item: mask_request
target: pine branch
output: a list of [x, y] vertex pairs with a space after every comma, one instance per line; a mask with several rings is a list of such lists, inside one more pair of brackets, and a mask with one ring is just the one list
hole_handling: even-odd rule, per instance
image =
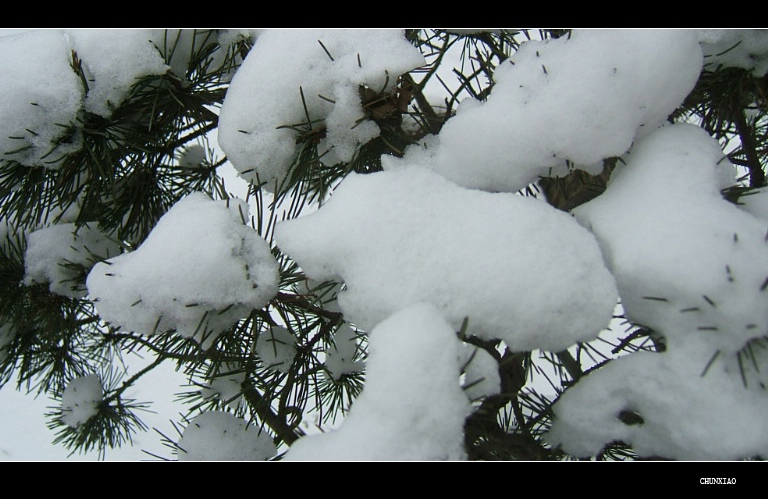
[[762, 187], [766, 185], [766, 176], [760, 161], [754, 134], [754, 128], [747, 123], [746, 117], [743, 109], [733, 113], [733, 117], [735, 125], [742, 143], [742, 146], [747, 159], [747, 164], [750, 174], [750, 188]]
[[250, 406], [264, 423], [268, 425], [275, 434], [278, 440], [290, 445], [304, 434], [300, 429], [291, 427], [286, 420], [272, 411], [269, 400], [264, 397], [253, 387], [249, 387], [243, 391], [243, 395], [247, 400]]

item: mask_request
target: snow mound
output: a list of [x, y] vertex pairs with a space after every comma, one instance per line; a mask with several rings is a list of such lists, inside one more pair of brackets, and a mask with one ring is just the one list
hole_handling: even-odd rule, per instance
[[749, 70], [757, 77], [761, 77], [768, 73], [768, 32], [764, 29], [701, 29], [699, 33], [699, 39], [703, 50], [706, 69], [716, 70], [722, 67], [735, 67]]
[[[764, 387], [768, 380], [766, 373], [754, 372], [751, 361], [745, 362], [741, 368], [752, 372], [742, 377], [736, 356], [718, 360], [707, 367], [712, 359], [712, 350], [708, 342], [693, 338], [686, 341], [686, 346], [662, 353], [639, 352], [617, 360], [584, 378], [567, 390], [554, 407], [555, 420], [546, 440], [573, 455], [586, 457], [596, 455], [605, 444], [618, 440], [630, 444], [639, 456], [657, 456], [681, 460], [729, 460], [744, 459], [768, 453], [768, 397]], [[753, 348], [755, 365], [764, 365], [768, 360], [768, 347]], [[621, 413], [634, 415], [621, 421]]]
[[241, 200], [213, 201], [202, 193], [192, 193], [174, 205], [160, 220], [142, 245], [136, 250], [97, 264], [88, 275], [87, 287], [101, 317], [114, 326], [141, 334], [149, 335], [172, 330], [185, 337], [193, 337], [202, 342], [206, 338], [211, 339], [253, 310], [262, 308], [276, 295], [279, 280], [278, 265], [265, 240], [242, 222], [248, 219], [248, 206]]
[[735, 169], [725, 158], [717, 142], [697, 126], [681, 124], [665, 127], [638, 142], [627, 158], [627, 165], [618, 166], [604, 194], [574, 210], [576, 217], [595, 233], [606, 256], [606, 261], [616, 278], [621, 298], [628, 317], [635, 323], [645, 325], [665, 335], [672, 344], [679, 335], [709, 335], [715, 348], [727, 352], [739, 351], [749, 339], [765, 336], [768, 332], [768, 244], [766, 240], [766, 223], [723, 199], [719, 190], [735, 181]]
[[749, 213], [764, 220], [768, 221], [768, 187], [763, 187], [750, 192], [740, 197], [738, 201], [740, 208]]
[[333, 344], [328, 347], [325, 351], [325, 365], [331, 377], [335, 380], [339, 380], [343, 375], [353, 373], [364, 371], [364, 362], [356, 359], [358, 358], [359, 348], [356, 335], [352, 328], [344, 322], [335, 332], [333, 336]]
[[64, 156], [79, 149], [81, 145], [81, 135], [76, 132], [75, 123], [85, 97], [85, 91], [78, 77], [70, 65], [72, 60], [71, 49], [62, 30], [45, 30], [0, 37], [0, 105], [0, 148], [3, 160], [12, 160], [28, 166], [44, 166], [55, 169]]
[[88, 91], [84, 106], [86, 111], [108, 118], [116, 107], [120, 105], [130, 92], [133, 85], [141, 78], [145, 76], [165, 74], [169, 69], [157, 47], [163, 45], [164, 29], [138, 29], [116, 30], [87, 29], [77, 30], [66, 30], [73, 50], [82, 61], [82, 66], [88, 85]]
[[358, 146], [378, 136], [379, 128], [373, 121], [367, 120], [361, 103], [360, 86], [366, 86], [376, 91], [393, 90], [398, 76], [424, 64], [424, 59], [417, 48], [407, 42], [401, 30], [278, 30], [262, 32], [232, 81], [222, 108], [219, 125], [219, 143], [234, 166], [245, 180], [267, 182], [267, 187], [286, 176], [298, 150], [297, 135], [289, 126], [307, 123], [307, 112], [313, 128], [325, 130], [316, 138], [325, 137], [320, 143], [320, 153], [331, 148], [331, 154], [343, 161], [351, 160]]
[[338, 429], [324, 434], [302, 437], [293, 444], [285, 456], [285, 460], [328, 460], [332, 461], [359, 460], [465, 460], [463, 428], [465, 419], [469, 414], [470, 406], [459, 385], [459, 349], [461, 344], [452, 328], [432, 304], [419, 303], [398, 312], [375, 328], [370, 337], [365, 388]]
[[102, 401], [104, 394], [104, 390], [99, 376], [95, 374], [85, 376], [76, 378], [68, 383], [63, 393], [61, 403], [62, 421], [70, 427], [75, 428], [89, 420], [90, 418], [98, 413], [98, 405]]
[[296, 352], [297, 339], [287, 328], [280, 326], [273, 326], [267, 331], [262, 331], [259, 335], [254, 348], [255, 352], [259, 357], [266, 368], [284, 373], [289, 371], [294, 359]]
[[768, 258], [765, 220], [758, 219], [723, 199], [719, 190], [733, 181], [734, 171], [717, 144], [704, 130], [692, 125], [668, 125], [636, 143], [625, 166], [619, 166], [604, 194], [574, 210], [578, 218], [591, 227], [598, 238], [617, 281], [627, 317], [666, 336], [666, 350], [662, 353], [639, 352], [612, 362], [569, 388], [554, 406], [555, 419], [547, 439], [573, 455], [585, 456], [597, 454], [604, 445], [617, 440], [630, 444], [639, 455], [688, 460], [728, 460], [750, 458], [768, 452], [768, 425], [764, 416], [768, 407], [768, 375], [757, 367], [768, 361]]
[[702, 56], [695, 30], [575, 30], [569, 38], [525, 42], [507, 63], [499, 66], [494, 74], [495, 86], [486, 102], [460, 106], [455, 117], [448, 121], [438, 137], [427, 142], [421, 148], [412, 146], [406, 153], [403, 164], [419, 163], [428, 166], [451, 180], [464, 186], [492, 191], [518, 191], [542, 176], [563, 175], [569, 171], [566, 161], [592, 173], [599, 173], [602, 159], [625, 154], [636, 137], [659, 126], [684, 99], [697, 82], [702, 66]]
[[470, 401], [478, 401], [488, 396], [499, 394], [501, 390], [501, 382], [498, 370], [499, 366], [495, 359], [486, 351], [469, 344], [464, 343], [461, 348], [459, 361], [463, 372], [461, 385], [465, 394]]
[[592, 340], [610, 321], [617, 298], [616, 284], [604, 264], [595, 238], [570, 216], [537, 200], [506, 193], [494, 194], [464, 189], [425, 169], [414, 167], [402, 170], [349, 176], [317, 213], [278, 224], [275, 238], [282, 250], [296, 260], [311, 279], [344, 281], [347, 289], [338, 295], [339, 304], [348, 321], [367, 331], [392, 313], [423, 300], [434, 303], [445, 315], [456, 331], [468, 316], [469, 332], [486, 339], [503, 339], [512, 350], [560, 350], [580, 341]]
[[[147, 76], [159, 76], [173, 72], [178, 84], [185, 85], [190, 56], [205, 44], [216, 44], [218, 31], [146, 29], [71, 29], [67, 30], [36, 30], [0, 37], [0, 111], [3, 117], [0, 127], [0, 147], [2, 159], [33, 167], [59, 168], [63, 159], [82, 148], [82, 124], [86, 112], [108, 119], [131, 93], [135, 84]], [[222, 46], [211, 54], [210, 69], [221, 66], [228, 47]], [[229, 44], [238, 39], [237, 33], [223, 35]]]
[[28, 234], [25, 256], [25, 271], [24, 284], [29, 286], [38, 283], [49, 283], [49, 288], [52, 293], [73, 298], [81, 298], [87, 296], [84, 284], [80, 279], [84, 270], [90, 270], [95, 262], [120, 254], [121, 250], [120, 245], [107, 237], [99, 231], [86, 225], [78, 229], [74, 223], [65, 223], [39, 229]]
[[189, 422], [177, 444], [179, 461], [263, 461], [275, 456], [276, 448], [270, 436], [258, 428], [250, 426], [243, 420], [225, 412], [212, 411], [202, 413]]
[[220, 372], [210, 377], [207, 381], [206, 385], [201, 388], [201, 396], [205, 399], [217, 399], [231, 408], [235, 410], [239, 407], [242, 397], [243, 384], [246, 380], [246, 372], [244, 368], [236, 364], [225, 362], [222, 367]]

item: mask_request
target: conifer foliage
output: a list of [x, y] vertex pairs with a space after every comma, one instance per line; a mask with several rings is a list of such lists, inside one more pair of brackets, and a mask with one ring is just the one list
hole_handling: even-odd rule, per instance
[[[151, 401], [129, 399], [152, 369], [167, 363], [185, 374], [189, 387], [168, 386], [186, 402], [176, 435], [159, 434], [169, 452], [156, 458], [187, 460], [367, 460], [760, 459], [768, 456], [768, 195], [765, 172], [768, 155], [768, 33], [764, 30], [568, 30], [562, 29], [151, 30], [43, 30], [0, 36], [0, 388], [50, 396], [61, 403], [47, 416], [54, 439], [73, 452], [96, 452], [131, 443], [137, 432], [153, 431], [141, 420]], [[139, 354], [146, 360], [141, 369], [125, 369], [124, 357]], [[243, 188], [223, 180], [228, 167], [237, 172]]]

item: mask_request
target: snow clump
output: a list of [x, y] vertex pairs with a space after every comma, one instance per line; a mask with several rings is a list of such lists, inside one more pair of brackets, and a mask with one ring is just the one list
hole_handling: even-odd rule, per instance
[[297, 339], [287, 328], [280, 326], [271, 326], [268, 330], [262, 331], [259, 335], [255, 345], [254, 350], [261, 360], [263, 365], [268, 369], [284, 373], [288, 372], [293, 362], [296, 352]]
[[767, 223], [723, 199], [720, 190], [735, 183], [735, 169], [725, 158], [719, 144], [702, 129], [693, 125], [679, 124], [665, 127], [638, 142], [627, 158], [627, 165], [618, 166], [604, 194], [574, 210], [576, 217], [596, 235], [605, 254], [608, 266], [616, 277], [623, 306], [632, 322], [645, 325], [665, 335], [670, 343], [683, 335], [710, 336], [716, 349], [726, 352], [738, 352], [750, 339], [768, 334], [768, 243], [765, 239]]
[[719, 190], [734, 183], [735, 171], [714, 139], [695, 125], [669, 125], [640, 140], [617, 170], [603, 195], [575, 209], [576, 217], [595, 232], [616, 279], [627, 317], [665, 337], [664, 352], [639, 352], [617, 360], [592, 373], [567, 390], [554, 406], [555, 418], [547, 440], [576, 456], [596, 455], [607, 443], [619, 440], [628, 443], [640, 455], [687, 460], [744, 459], [768, 453], [767, 395], [768, 375], [758, 367], [768, 362], [768, 261], [766, 223], [723, 199]]
[[100, 316], [114, 326], [141, 334], [150, 335], [172, 330], [185, 337], [193, 337], [198, 341], [210, 340], [254, 309], [262, 308], [276, 295], [279, 281], [278, 266], [267, 242], [243, 222], [248, 219], [248, 206], [244, 201], [236, 199], [213, 201], [205, 194], [197, 192], [189, 195], [174, 205], [159, 221], [142, 245], [136, 250], [95, 265], [87, 279], [88, 290]]
[[25, 165], [57, 168], [65, 155], [81, 148], [81, 136], [76, 131], [75, 122], [85, 97], [85, 91], [78, 77], [71, 67], [71, 48], [61, 30], [45, 30], [0, 37], [0, 97], [0, 148], [4, 153], [2, 160], [15, 161]]
[[400, 311], [381, 323], [371, 332], [365, 386], [362, 393], [354, 402], [349, 413], [338, 429], [322, 434], [302, 437], [293, 444], [285, 456], [285, 460], [329, 460], [333, 461], [362, 460], [466, 460], [463, 429], [465, 421], [471, 410], [468, 400], [459, 386], [459, 351], [461, 343], [452, 327], [444, 320], [440, 311], [430, 304], [420, 302]]
[[361, 101], [361, 85], [377, 92], [388, 92], [394, 89], [398, 76], [424, 64], [425, 60], [417, 48], [407, 42], [402, 30], [269, 30], [262, 32], [232, 81], [222, 108], [218, 132], [220, 145], [234, 166], [245, 180], [265, 182], [268, 189], [285, 178], [299, 148], [297, 133], [290, 127], [303, 125], [309, 119], [316, 134], [311, 140], [318, 140], [321, 153], [330, 150], [324, 161], [334, 162], [331, 157], [350, 162], [358, 147], [379, 135], [379, 128], [373, 121], [367, 120]]
[[762, 187], [748, 192], [739, 198], [738, 202], [741, 209], [755, 216], [764, 220], [768, 220], [768, 187]]
[[88, 292], [80, 278], [97, 262], [119, 254], [121, 249], [120, 245], [96, 229], [86, 225], [79, 228], [74, 223], [64, 223], [39, 229], [27, 235], [27, 245], [25, 255], [25, 271], [24, 284], [28, 286], [36, 284], [48, 283], [52, 293], [72, 298], [84, 298]]
[[207, 384], [201, 388], [201, 396], [205, 399], [217, 399], [228, 406], [235, 410], [239, 407], [242, 397], [243, 384], [246, 380], [246, 372], [244, 368], [233, 363], [225, 362], [222, 367], [222, 371], [212, 376], [207, 380]]
[[662, 353], [640, 352], [618, 359], [582, 379], [563, 394], [554, 407], [554, 423], [546, 438], [551, 445], [559, 445], [571, 455], [586, 457], [596, 455], [607, 443], [619, 440], [629, 444], [639, 456], [656, 456], [680, 460], [730, 460], [745, 459], [768, 453], [768, 398], [764, 388], [768, 383], [765, 370], [755, 370], [754, 366], [764, 366], [768, 360], [768, 348], [762, 345], [752, 349], [755, 357], [747, 361], [737, 359], [735, 355], [721, 356], [713, 362], [713, 347], [703, 338], [692, 337], [686, 340], [686, 345]]
[[359, 347], [356, 334], [352, 328], [344, 322], [336, 331], [333, 336], [333, 344], [328, 347], [325, 351], [325, 365], [329, 373], [334, 380], [338, 380], [344, 375], [363, 371], [364, 367], [364, 362], [356, 359], [359, 357]]
[[[524, 43], [508, 62], [499, 66], [494, 74], [495, 86], [486, 102], [465, 101], [436, 137], [430, 138], [420, 147], [409, 147], [401, 164], [422, 164], [463, 186], [492, 191], [519, 191], [542, 176], [565, 175], [573, 165], [592, 173], [600, 173], [603, 159], [624, 154], [636, 138], [656, 128], [680, 105], [697, 82], [702, 66], [702, 55], [695, 30], [575, 30], [569, 37]], [[390, 168], [400, 163], [390, 160]]]
[[166, 74], [169, 69], [157, 47], [162, 46], [164, 30], [158, 29], [101, 30], [97, 29], [73, 29], [65, 31], [73, 50], [81, 61], [81, 67], [88, 82], [88, 92], [83, 106], [86, 111], [108, 118], [127, 96], [138, 79], [145, 76]]
[[177, 443], [179, 461], [263, 461], [274, 457], [277, 451], [271, 437], [257, 427], [249, 426], [247, 422], [228, 413], [217, 411], [209, 411], [201, 414], [192, 419], [187, 425]]
[[596, 239], [569, 215], [536, 200], [506, 193], [493, 194], [465, 189], [426, 169], [414, 167], [401, 170], [349, 176], [317, 212], [278, 224], [275, 237], [282, 250], [296, 260], [311, 279], [344, 281], [346, 288], [337, 297], [346, 319], [367, 332], [391, 314], [416, 302], [432, 301], [457, 331], [468, 316], [468, 333], [487, 339], [503, 339], [512, 350], [560, 350], [580, 341], [592, 340], [610, 322], [618, 295], [613, 278], [605, 267]]
[[[135, 84], [144, 77], [169, 75], [182, 85], [188, 84], [186, 75], [191, 55], [205, 45], [216, 43], [219, 32], [215, 30], [113, 29], [55, 29], [51, 30], [33, 30], [0, 38], [0, 113], [3, 117], [0, 127], [0, 150], [4, 151], [3, 161], [13, 161], [32, 167], [59, 168], [66, 156], [82, 149], [82, 118], [88, 113], [107, 118], [129, 97]], [[224, 32], [224, 44], [211, 54], [211, 69], [222, 64], [229, 45], [242, 38], [255, 36], [254, 32]], [[224, 80], [229, 68], [222, 68]]]
[[499, 365], [492, 355], [484, 350], [476, 347], [467, 343], [462, 343], [459, 361], [463, 370], [461, 385], [465, 394], [469, 400], [474, 402], [482, 400], [485, 397], [498, 394], [501, 390], [501, 382], [499, 374]]
[[722, 67], [734, 67], [749, 70], [757, 77], [763, 77], [768, 71], [768, 32], [764, 29], [700, 29], [699, 38], [703, 50], [706, 69], [716, 70]]
[[68, 383], [63, 393], [61, 403], [62, 421], [70, 427], [75, 428], [89, 420], [90, 418], [98, 413], [98, 407], [104, 396], [104, 390], [99, 376], [95, 374], [85, 376], [76, 378]]

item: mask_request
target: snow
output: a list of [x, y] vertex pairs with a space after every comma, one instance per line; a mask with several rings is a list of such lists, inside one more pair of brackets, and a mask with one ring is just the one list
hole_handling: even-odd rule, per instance
[[25, 272], [24, 285], [47, 283], [52, 293], [73, 298], [82, 298], [86, 296], [86, 290], [78, 278], [82, 276], [83, 271], [87, 272], [96, 262], [117, 255], [121, 252], [121, 246], [96, 229], [86, 225], [78, 229], [74, 223], [65, 223], [39, 229], [27, 235], [27, 245], [25, 255]]
[[242, 223], [249, 219], [247, 203], [237, 199], [214, 201], [202, 193], [192, 193], [175, 204], [160, 220], [142, 245], [135, 250], [95, 265], [87, 279], [87, 287], [91, 298], [96, 300], [96, 308], [102, 318], [116, 327], [148, 335], [174, 330], [182, 336], [191, 337], [204, 344], [216, 337], [223, 330], [249, 314], [251, 310], [261, 308], [277, 294], [278, 267], [267, 243], [251, 228]]
[[98, 412], [98, 405], [102, 401], [104, 394], [104, 390], [99, 376], [95, 374], [79, 377], [74, 379], [68, 383], [62, 395], [61, 403], [62, 421], [71, 427], [75, 428], [86, 422]]
[[293, 444], [285, 456], [285, 460], [346, 461], [428, 460], [461, 460], [466, 458], [463, 443], [463, 423], [470, 411], [469, 403], [459, 386], [459, 361], [460, 343], [452, 327], [444, 320], [440, 311], [430, 304], [418, 303], [396, 313], [380, 324], [371, 332], [365, 386], [338, 429], [322, 434], [303, 437]]
[[602, 169], [601, 160], [627, 152], [636, 137], [660, 125], [683, 100], [696, 83], [702, 66], [702, 57], [695, 30], [575, 30], [570, 38], [525, 42], [508, 62], [499, 66], [494, 74], [495, 86], [486, 102], [460, 106], [455, 117], [445, 125], [438, 136], [424, 142], [423, 147], [412, 147], [406, 153], [403, 163], [425, 165], [463, 186], [493, 191], [516, 191], [544, 176], [568, 174], [567, 161], [595, 174]]
[[[218, 30], [140, 29], [112, 30], [96, 29], [70, 29], [65, 31], [71, 45], [81, 61], [88, 87], [84, 105], [86, 111], [108, 118], [130, 93], [133, 85], [146, 76], [159, 76], [171, 72], [181, 85], [188, 85], [187, 70], [191, 58], [205, 46], [217, 42], [219, 34]], [[256, 36], [243, 30], [232, 30], [232, 33], [222, 33], [223, 42], [221, 48], [210, 55], [210, 70], [220, 68], [226, 73], [226, 68], [221, 68], [228, 45], [241, 39]]]
[[[139, 78], [151, 75], [162, 75], [170, 70], [157, 47], [161, 44], [165, 30], [159, 29], [104, 30], [83, 29], [66, 31], [73, 50], [82, 61], [82, 65], [88, 85], [87, 95], [84, 105], [86, 111], [108, 118], [117, 106], [121, 104]], [[125, 64], [130, 60], [130, 66]]]
[[179, 155], [179, 167], [195, 169], [203, 167], [206, 159], [206, 151], [200, 144], [194, 144], [184, 148]]
[[268, 433], [260, 431], [258, 427], [249, 426], [246, 421], [226, 412], [210, 411], [198, 415], [188, 423], [178, 443], [178, 461], [264, 461], [276, 455], [276, 449]]
[[[378, 136], [379, 130], [376, 124], [366, 119], [360, 99], [360, 85], [366, 86], [377, 91], [393, 89], [399, 75], [424, 64], [424, 58], [417, 49], [406, 41], [401, 30], [272, 30], [261, 33], [252, 49], [233, 79], [221, 112], [219, 126], [219, 143], [229, 159], [245, 180], [266, 182], [269, 188], [286, 177], [298, 148], [296, 131], [284, 127], [307, 123], [307, 113], [314, 129], [325, 127], [325, 137], [319, 144], [320, 152], [332, 151], [324, 160], [333, 165], [332, 156], [344, 161], [350, 161], [357, 146]], [[289, 56], [283, 49], [291, 46]]]
[[706, 67], [711, 70], [715, 70], [721, 67], [732, 67], [750, 70], [757, 77], [763, 77], [768, 71], [768, 33], [763, 29], [700, 29], [699, 34], [699, 40], [702, 46]]
[[739, 206], [745, 211], [755, 216], [768, 221], [768, 188], [764, 187], [747, 193], [739, 198]]
[[0, 149], [4, 152], [3, 159], [17, 161], [25, 165], [55, 168], [60, 165], [59, 160], [80, 147], [81, 136], [77, 133], [70, 134], [70, 129], [74, 124], [85, 97], [85, 93], [80, 81], [70, 66], [71, 58], [70, 48], [63, 33], [58, 30], [32, 32], [0, 37], [0, 67], [4, 68], [0, 73], [0, 115], [4, 116], [0, 124]]
[[[675, 348], [663, 353], [640, 352], [617, 360], [584, 378], [566, 392], [554, 407], [555, 421], [547, 439], [553, 445], [561, 444], [566, 452], [585, 457], [595, 455], [609, 442], [621, 440], [631, 445], [640, 456], [656, 456], [684, 460], [732, 460], [749, 458], [768, 453], [768, 422], [765, 417], [768, 405], [765, 389], [768, 380], [764, 371], [755, 372], [751, 360], [745, 361], [748, 383], [744, 385], [735, 356], [716, 361], [707, 369], [714, 352], [706, 340], [696, 337], [688, 339], [685, 348]], [[625, 409], [641, 415], [642, 424], [630, 425], [621, 422], [617, 416]], [[754, 348], [756, 365], [761, 366], [768, 360], [768, 350], [764, 347]]]
[[[555, 419], [548, 441], [575, 455], [595, 455], [608, 442], [619, 440], [630, 443], [639, 455], [688, 460], [745, 459], [768, 452], [766, 373], [758, 369], [768, 358], [764, 342], [768, 326], [766, 223], [724, 200], [718, 190], [734, 179], [734, 168], [725, 160], [717, 142], [694, 125], [669, 125], [638, 142], [628, 156], [626, 166], [619, 166], [604, 195], [576, 209], [576, 215], [596, 233], [617, 281], [627, 317], [664, 335], [667, 345], [664, 353], [638, 353], [618, 360], [577, 382], [555, 405]], [[618, 417], [621, 411], [633, 411], [643, 419], [641, 424], [624, 424]]]
[[762, 336], [768, 332], [768, 295], [763, 284], [768, 276], [768, 243], [764, 240], [768, 224], [723, 199], [719, 189], [735, 182], [735, 169], [724, 157], [717, 142], [701, 129], [692, 125], [672, 125], [661, 129], [637, 143], [627, 158], [627, 165], [618, 167], [604, 194], [575, 210], [577, 218], [594, 232], [601, 244], [609, 267], [616, 277], [623, 305], [630, 319], [665, 334], [671, 343], [680, 335], [709, 335], [718, 350], [736, 352], [751, 338]]
[[501, 382], [499, 374], [499, 367], [497, 361], [487, 352], [464, 342], [461, 346], [459, 357], [463, 372], [461, 384], [465, 394], [471, 402], [480, 401], [486, 397], [501, 393]]
[[253, 44], [263, 30], [261, 29], [223, 29], [218, 31], [218, 40], [220, 45], [227, 47], [241, 40], [248, 40]]
[[[768, 322], [767, 190], [744, 196], [739, 207], [724, 201], [719, 190], [735, 183], [735, 171], [714, 139], [693, 125], [663, 124], [693, 87], [702, 68], [738, 67], [760, 77], [768, 71], [766, 30], [575, 30], [569, 38], [528, 42], [495, 72], [493, 90], [486, 102], [465, 101], [438, 135], [410, 148], [403, 159], [383, 158], [385, 172], [347, 177], [318, 212], [277, 225], [276, 242], [310, 276], [309, 288], [333, 279], [325, 305], [338, 304], [345, 320], [325, 354], [325, 365], [333, 379], [362, 369], [354, 334], [357, 328], [370, 334], [365, 388], [337, 430], [302, 438], [287, 451], [286, 460], [464, 460], [463, 425], [475, 402], [502, 389], [496, 362], [488, 353], [461, 342], [456, 333], [467, 318], [469, 335], [502, 340], [511, 350], [560, 350], [594, 338], [610, 321], [618, 297], [631, 320], [666, 337], [664, 353], [638, 352], [607, 364], [566, 389], [554, 408], [555, 419], [546, 440], [577, 456], [592, 456], [617, 439], [631, 444], [639, 455], [698, 460], [747, 458], [768, 453], [766, 374]], [[214, 201], [196, 192], [172, 207], [141, 246], [117, 256], [120, 248], [89, 225], [75, 231], [70, 215], [26, 233], [25, 284], [48, 284], [52, 293], [81, 298], [87, 290], [72, 287], [73, 266], [91, 267], [86, 288], [102, 318], [113, 326], [143, 334], [173, 331], [207, 345], [217, 334], [270, 301], [278, 291], [278, 266], [268, 243], [248, 225], [248, 204], [243, 200]], [[233, 80], [221, 112], [220, 144], [244, 179], [273, 182], [285, 179], [300, 146], [294, 126], [311, 119], [319, 152], [328, 163], [351, 160], [357, 147], [380, 133], [361, 105], [360, 90], [392, 92], [398, 76], [426, 62], [399, 30], [232, 30], [209, 33], [226, 45], [247, 37], [256, 45]], [[160, 37], [165, 30], [45, 30], [0, 37], [0, 144], [4, 159], [33, 167], [58, 168], [62, 157], [83, 145], [76, 123], [87, 111], [108, 118], [140, 77], [171, 72], [186, 86], [186, 57], [204, 38]], [[228, 412], [207, 412], [189, 421], [179, 441], [179, 460], [266, 460], [278, 453], [269, 434]], [[605, 193], [568, 214], [514, 193], [543, 176], [561, 175], [576, 167], [597, 173], [605, 157], [622, 156]], [[61, 398], [64, 423], [76, 428], [94, 414], [104, 392], [97, 374], [71, 380]], [[285, 373], [295, 357], [295, 336], [277, 325], [259, 336], [253, 348], [263, 365]], [[227, 364], [202, 388], [203, 397], [219, 397], [235, 412], [245, 373], [240, 365]], [[204, 163], [205, 150], [193, 145], [179, 154], [179, 166], [193, 169]], [[15, 332], [9, 323], [0, 323], [0, 361]], [[168, 40], [179, 43], [167, 65], [159, 50]], [[86, 82], [71, 69], [73, 49], [82, 62]], [[640, 424], [621, 422], [622, 411], [637, 414]]]
[[[215, 41], [217, 32], [191, 34], [192, 30], [169, 30], [168, 36], [165, 29], [81, 29], [55, 30], [32, 30], [7, 36], [0, 36], [0, 65], [3, 69], [0, 79], [0, 112], [4, 118], [0, 126], [0, 148], [4, 153], [3, 160], [13, 160], [31, 167], [59, 168], [63, 157], [82, 148], [82, 135], [80, 128], [83, 112], [89, 112], [108, 119], [129, 94], [134, 84], [146, 76], [161, 75], [173, 71], [182, 84], [186, 84], [187, 65], [193, 48]], [[247, 35], [242, 32], [224, 33], [225, 41], [231, 43]], [[221, 63], [226, 46], [212, 55], [211, 67]], [[75, 68], [75, 55], [83, 72], [82, 78]], [[163, 56], [164, 51], [172, 55], [169, 66]]]
[[[51, 419], [46, 416], [54, 405], [60, 407], [60, 400], [55, 401], [45, 396], [26, 393], [23, 389], [17, 390], [10, 384], [0, 390], [0, 460], [11, 461], [95, 461], [100, 458], [97, 452], [71, 454], [62, 444], [52, 444], [57, 432], [48, 428]], [[168, 459], [175, 459], [170, 450], [164, 445], [155, 429], [171, 437], [178, 434], [171, 420], [188, 410], [176, 397], [174, 390], [188, 383], [185, 374], [177, 371], [174, 363], [164, 363], [143, 376], [137, 384], [124, 393], [125, 398], [141, 401], [151, 401], [150, 411], [140, 411], [136, 414], [151, 430], [134, 434], [131, 442], [114, 449], [106, 449], [104, 458], [108, 461], [127, 461], [158, 460], [157, 456]], [[133, 352], [123, 357], [129, 376], [149, 363]]]
[[296, 353], [296, 338], [287, 328], [280, 326], [272, 326], [268, 331], [264, 331], [260, 333], [255, 345], [255, 352], [261, 360], [263, 365], [269, 369], [280, 372], [285, 373], [289, 371]]
[[353, 329], [347, 324], [343, 323], [335, 332], [333, 336], [333, 344], [328, 347], [325, 352], [326, 357], [325, 362], [326, 367], [329, 373], [334, 380], [339, 380], [343, 375], [353, 373], [364, 371], [364, 362], [356, 359], [360, 356], [357, 336]]
[[239, 407], [242, 396], [243, 384], [246, 380], [246, 372], [243, 367], [233, 363], [224, 362], [220, 372], [211, 377], [208, 381], [208, 385], [203, 387], [201, 390], [202, 397], [206, 399], [216, 398], [234, 410]]
[[293, 258], [313, 280], [342, 280], [347, 288], [337, 296], [346, 320], [367, 331], [396, 311], [421, 301], [434, 302], [457, 331], [468, 316], [468, 332], [486, 339], [502, 339], [514, 350], [546, 349], [559, 351], [578, 341], [592, 340], [611, 319], [617, 296], [614, 280], [605, 267], [595, 238], [567, 215], [538, 200], [505, 193], [493, 194], [461, 188], [431, 171], [414, 166], [403, 170], [349, 176], [317, 212], [278, 224], [275, 235], [279, 248]]

